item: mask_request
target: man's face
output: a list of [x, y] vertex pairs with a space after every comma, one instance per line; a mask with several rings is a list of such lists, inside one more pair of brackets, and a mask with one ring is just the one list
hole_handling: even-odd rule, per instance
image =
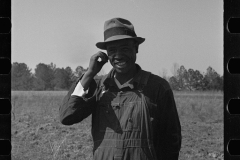
[[107, 53], [111, 64], [116, 71], [116, 72], [121, 73], [128, 73], [134, 66], [135, 68], [136, 56], [136, 44], [134, 40], [130, 39], [122, 39], [124, 40], [119, 40], [107, 43]]

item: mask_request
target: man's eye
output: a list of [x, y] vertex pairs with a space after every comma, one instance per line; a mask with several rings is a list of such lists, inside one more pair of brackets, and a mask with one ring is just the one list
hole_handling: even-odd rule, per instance
[[116, 52], [114, 51], [116, 50], [110, 50], [107, 52], [112, 53]]
[[121, 50], [124, 52], [127, 52], [129, 50], [126, 48]]

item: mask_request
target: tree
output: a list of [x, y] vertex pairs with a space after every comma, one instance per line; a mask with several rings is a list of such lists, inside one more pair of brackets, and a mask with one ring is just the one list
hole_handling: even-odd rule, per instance
[[169, 80], [169, 82], [173, 90], [186, 90], [184, 89], [191, 90], [223, 90], [223, 77], [220, 77], [220, 76], [213, 68], [209, 66], [207, 69], [207, 73], [206, 74], [202, 74], [200, 71], [191, 69], [186, 70], [184, 66], [182, 64], [179, 68], [177, 63], [175, 63], [172, 70], [173, 74], [173, 75]]
[[202, 90], [203, 86], [203, 75], [199, 72], [201, 71], [195, 70], [194, 73], [194, 81], [193, 88], [196, 90]]
[[56, 64], [53, 64], [52, 61], [49, 65], [50, 68], [54, 73], [56, 69], [57, 69]]
[[74, 82], [75, 81], [83, 75], [88, 69], [89, 68], [85, 69], [81, 66], [77, 66], [75, 70], [75, 72], [73, 72], [74, 76], [73, 80], [74, 78]]
[[219, 77], [221, 76], [219, 75], [215, 77], [212, 82], [212, 86], [211, 86], [213, 90], [215, 90], [219, 91], [219, 90], [223, 91], [223, 76]]
[[193, 85], [194, 87], [195, 79], [194, 74], [194, 70], [190, 68], [189, 70], [188, 68], [187, 75], [187, 84], [188, 82], [187, 88], [190, 90], [194, 90]]
[[219, 90], [223, 91], [223, 87], [224, 89], [223, 84], [224, 84], [223, 81], [223, 76], [220, 77], [220, 76], [216, 78], [216, 80], [218, 85], [217, 90]]
[[172, 69], [171, 70], [174, 77], [177, 77], [178, 73], [176, 72], [178, 71], [180, 67], [179, 67], [178, 63], [174, 63]]
[[69, 89], [70, 89], [71, 86], [75, 79], [74, 74], [71, 68], [70, 67], [66, 67], [65, 69], [66, 77], [67, 77], [66, 84], [66, 88]]
[[68, 78], [67, 76], [68, 76], [64, 68], [60, 69], [61, 68], [57, 68], [56, 70], [55, 68], [54, 77], [54, 81], [53, 79], [54, 86], [54, 90], [62, 90], [67, 89], [68, 85], [67, 87], [68, 83], [67, 85]]
[[174, 90], [180, 90], [178, 83], [178, 82], [175, 76], [173, 76], [169, 78], [169, 83], [173, 91]]
[[187, 73], [188, 89], [191, 90], [202, 90], [203, 80], [203, 75], [199, 72], [201, 71], [196, 70], [194, 71], [193, 69], [189, 69], [187, 72]]
[[183, 90], [187, 89], [188, 82], [187, 79], [187, 71], [183, 65], [181, 65], [179, 69], [177, 71], [177, 78], [176, 76], [178, 83], [178, 85], [181, 90]]
[[38, 77], [33, 76], [33, 85], [32, 90], [40, 91], [45, 90], [45, 82], [41, 79], [36, 78]]
[[31, 90], [32, 86], [32, 76], [31, 71], [25, 63], [19, 63], [15, 62], [12, 64], [11, 77], [11, 84], [12, 90]]
[[54, 86], [53, 79], [54, 81], [54, 71], [51, 65], [47, 65], [42, 63], [40, 63], [36, 66], [35, 71], [35, 78], [39, 80], [37, 81], [43, 83], [42, 85], [44, 86], [44, 90], [53, 90]]
[[218, 84], [214, 84], [219, 80], [215, 80], [218, 76], [220, 79], [220, 76], [213, 68], [209, 66], [207, 69], [207, 71], [204, 77], [204, 84], [205, 86], [203, 87], [209, 90], [214, 90], [216, 89], [216, 85]]
[[75, 70], [74, 75], [77, 77], [81, 77], [83, 73], [84, 74], [87, 70], [88, 69], [85, 69], [81, 66], [77, 66], [77, 68]]

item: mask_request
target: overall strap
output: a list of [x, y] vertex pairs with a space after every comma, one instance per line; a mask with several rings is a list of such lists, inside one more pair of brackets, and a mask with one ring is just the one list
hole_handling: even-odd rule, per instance
[[142, 70], [140, 84], [139, 82], [138, 89], [141, 93], [142, 92], [144, 88], [147, 84], [149, 77], [151, 74], [151, 72], [146, 71]]
[[98, 87], [98, 88], [105, 89], [104, 86], [105, 88], [104, 82], [107, 78], [108, 77], [107, 73], [106, 75], [102, 76], [99, 82]]
[[104, 84], [105, 79], [106, 81], [107, 75], [106, 75], [99, 77], [99, 80], [97, 82], [97, 88], [96, 101], [100, 101], [99, 100], [101, 96], [103, 91], [107, 90]]

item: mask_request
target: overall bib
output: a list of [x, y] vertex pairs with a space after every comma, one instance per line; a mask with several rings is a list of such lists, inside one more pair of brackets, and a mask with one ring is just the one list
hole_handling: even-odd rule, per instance
[[151, 103], [149, 98], [144, 95], [144, 87], [146, 86], [150, 73], [145, 71], [144, 71], [140, 82], [136, 88], [118, 92], [115, 90], [106, 89], [103, 83], [103, 79], [100, 83], [99, 92], [96, 97], [97, 99], [97, 104], [96, 109], [92, 116], [92, 132], [94, 144], [93, 153], [94, 151], [94, 160], [153, 160], [157, 159], [153, 144], [153, 129], [151, 121], [155, 118], [151, 116], [150, 112], [153, 112], [156, 107], [155, 103]]

